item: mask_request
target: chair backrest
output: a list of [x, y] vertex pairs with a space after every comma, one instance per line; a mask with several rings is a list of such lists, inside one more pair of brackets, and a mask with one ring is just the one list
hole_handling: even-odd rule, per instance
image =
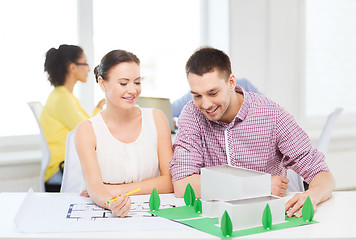
[[35, 118], [39, 128], [40, 132], [40, 140], [42, 155], [41, 166], [40, 177], [39, 182], [40, 180], [40, 191], [45, 192], [45, 188], [44, 175], [50, 160], [50, 153], [48, 145], [40, 124], [39, 119], [40, 116], [42, 111], [43, 105], [39, 102], [27, 102], [27, 103], [31, 110]]
[[[315, 147], [325, 155], [326, 155], [327, 150], [330, 140], [332, 130], [335, 124], [336, 120], [342, 111], [344, 109], [340, 107], [337, 107], [333, 112], [329, 114], [327, 119], [324, 125], [321, 133]], [[288, 185], [288, 191], [291, 192], [303, 192], [304, 190], [303, 181], [302, 177], [297, 174], [297, 173], [290, 169], [288, 169], [287, 172], [287, 177], [290, 181]]]
[[304, 192], [303, 180], [301, 176], [299, 176], [296, 172], [291, 169], [288, 169], [287, 172], [287, 177], [289, 180], [287, 192]]
[[329, 114], [327, 119], [323, 127], [323, 129], [316, 144], [316, 148], [320, 151], [326, 154], [328, 146], [330, 141], [331, 135], [332, 130], [335, 124], [336, 120], [339, 116], [343, 110], [343, 108], [339, 107], [337, 107], [333, 112]]
[[80, 162], [75, 146], [74, 137], [75, 129], [69, 132], [67, 136], [65, 153], [64, 168], [62, 183], [60, 192], [66, 192], [79, 193], [81, 190], [82, 183], [84, 182], [83, 180]]

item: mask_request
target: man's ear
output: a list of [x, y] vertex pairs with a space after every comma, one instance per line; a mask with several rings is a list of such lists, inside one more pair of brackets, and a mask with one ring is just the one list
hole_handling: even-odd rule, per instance
[[106, 92], [106, 88], [104, 79], [100, 76], [98, 78], [98, 82], [100, 87], [102, 90], [102, 91]]
[[229, 86], [231, 90], [234, 90], [236, 85], [236, 79], [234, 75], [232, 74], [230, 74], [228, 82], [229, 82]]

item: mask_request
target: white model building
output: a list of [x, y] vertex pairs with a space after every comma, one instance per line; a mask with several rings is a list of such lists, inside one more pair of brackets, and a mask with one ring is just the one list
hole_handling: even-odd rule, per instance
[[255, 227], [262, 226], [262, 220], [263, 212], [267, 204], [269, 204], [272, 217], [272, 224], [285, 222], [284, 199], [271, 195], [271, 178], [270, 174], [263, 173], [251, 170], [235, 167], [228, 165], [208, 167], [201, 169], [201, 190], [202, 214], [207, 217], [219, 217], [219, 223], [224, 212], [227, 211], [231, 219], [233, 227], [233, 231], [238, 230]]

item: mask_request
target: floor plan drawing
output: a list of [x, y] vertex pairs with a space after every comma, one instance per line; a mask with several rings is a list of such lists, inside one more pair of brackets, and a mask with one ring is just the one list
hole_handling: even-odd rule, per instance
[[[163, 218], [152, 216], [149, 212], [149, 203], [150, 195], [138, 195], [130, 196], [131, 200], [131, 210], [128, 217], [121, 218], [111, 213], [111, 211], [98, 206], [89, 198], [83, 197], [76, 193], [46, 194], [38, 194], [30, 190], [24, 197], [14, 220], [16, 229], [21, 232], [32, 233], [78, 232], [104, 232], [149, 231], [165, 229], [183, 229], [182, 225]], [[160, 194], [160, 204], [161, 208], [170, 209], [174, 209], [184, 204], [184, 200], [175, 198], [173, 194]]]
[[[118, 216], [114, 215], [111, 211], [103, 208], [99, 206], [92, 202], [86, 203], [70, 203], [66, 218], [69, 220], [89, 220], [93, 221], [101, 219], [114, 218], [118, 218]], [[128, 218], [137, 217], [157, 217], [147, 212], [150, 211], [149, 202], [131, 202], [131, 209], [129, 213], [126, 217]], [[160, 208], [162, 209], [167, 208], [176, 207], [175, 205], [171, 204], [162, 204]]]

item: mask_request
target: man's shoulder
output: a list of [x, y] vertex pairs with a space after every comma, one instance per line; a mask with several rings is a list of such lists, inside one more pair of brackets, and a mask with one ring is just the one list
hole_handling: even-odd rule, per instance
[[250, 105], [258, 107], [270, 107], [275, 108], [275, 107], [279, 108], [281, 106], [274, 101], [263, 95], [257, 93], [249, 92], [245, 92], [245, 96]]
[[246, 92], [245, 94], [245, 98], [247, 102], [249, 110], [249, 111], [253, 112], [257, 111], [260, 115], [261, 113], [265, 114], [272, 115], [278, 114], [282, 112], [285, 112], [284, 108], [274, 101], [263, 95], [258, 94], [256, 93]]

